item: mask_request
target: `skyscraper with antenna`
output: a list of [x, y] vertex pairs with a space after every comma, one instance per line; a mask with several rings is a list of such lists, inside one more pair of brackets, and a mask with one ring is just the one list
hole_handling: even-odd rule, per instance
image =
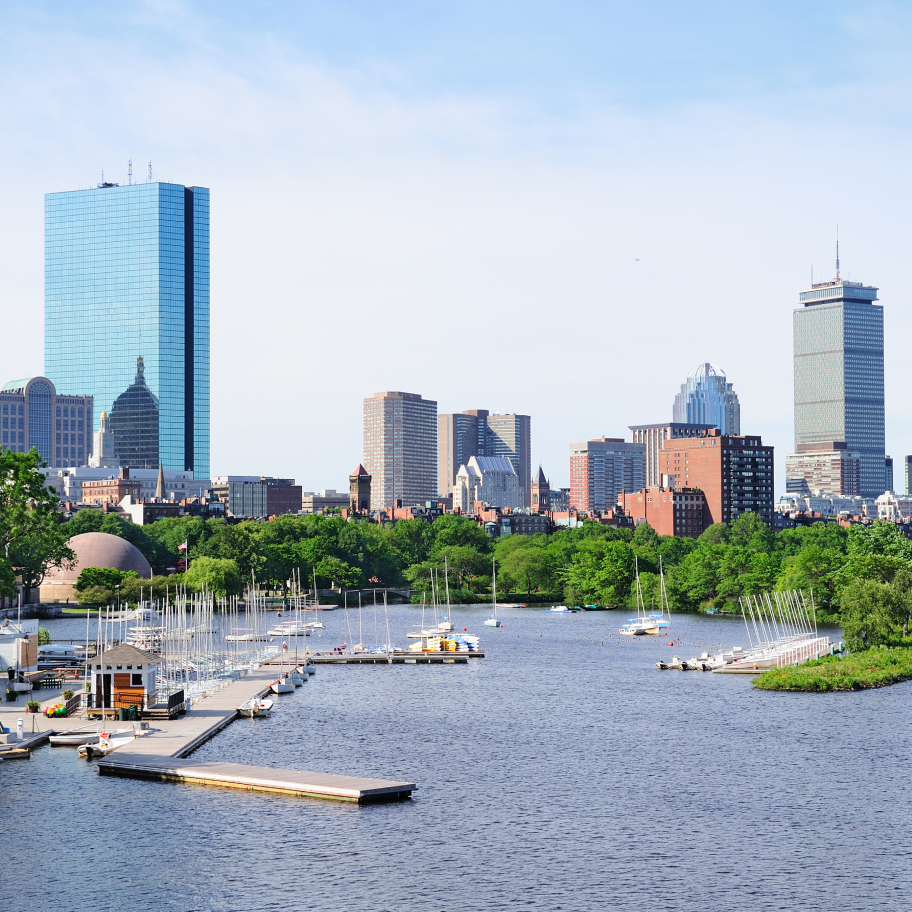
[[[793, 313], [795, 451], [787, 463], [787, 485], [790, 492], [820, 486], [820, 465], [830, 466], [824, 476], [832, 478], [830, 494], [860, 493], [862, 497], [876, 497], [885, 491], [885, 419], [883, 306], [878, 303], [878, 288], [841, 279], [838, 234], [837, 228], [836, 257], [836, 277], [832, 281], [817, 283], [799, 294], [799, 306]], [[857, 490], [835, 490], [851, 478], [857, 478]]]
[[95, 395], [95, 416], [107, 411], [118, 457], [123, 466], [193, 471], [196, 478], [209, 478], [209, 189], [152, 181], [121, 186], [104, 181], [94, 189], [49, 193], [45, 198], [45, 374], [60, 388]]

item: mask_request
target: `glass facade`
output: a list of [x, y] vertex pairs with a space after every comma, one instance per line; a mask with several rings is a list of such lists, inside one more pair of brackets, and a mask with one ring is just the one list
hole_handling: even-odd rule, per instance
[[794, 407], [796, 451], [804, 444], [844, 442], [848, 451], [858, 453], [860, 458], [860, 493], [862, 497], [876, 497], [885, 491], [884, 332], [882, 305], [875, 304], [877, 288], [838, 280], [831, 283], [824, 283], [800, 295], [804, 306], [794, 310]]
[[209, 478], [209, 190], [204, 188], [154, 182], [125, 186], [104, 185], [95, 189], [47, 194], [45, 198], [45, 374], [59, 388], [94, 395], [97, 415], [108, 411], [120, 464], [191, 471], [199, 478]]
[[723, 435], [732, 435], [736, 436], [740, 434], [740, 403], [731, 383], [727, 383], [724, 371], [709, 363], [704, 363], [693, 369], [673, 401], [673, 423], [710, 425], [720, 429]]

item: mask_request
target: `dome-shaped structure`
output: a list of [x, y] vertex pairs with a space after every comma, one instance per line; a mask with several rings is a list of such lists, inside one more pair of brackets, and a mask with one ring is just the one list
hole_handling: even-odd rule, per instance
[[727, 382], [725, 372], [709, 362], [703, 362], [693, 369], [674, 400], [673, 409], [673, 421], [677, 423], [714, 425], [726, 435], [740, 435], [740, 404], [732, 384]]
[[696, 380], [711, 377], [719, 377], [724, 380], [726, 376], [725, 372], [716, 366], [707, 362], [698, 365], [689, 373], [688, 378]]
[[118, 536], [97, 531], [75, 535], [68, 543], [76, 558], [74, 565], [54, 568], [49, 571], [41, 585], [41, 600], [58, 602], [74, 598], [73, 586], [83, 568], [90, 567], [106, 568], [136, 572], [139, 577], [150, 578], [151, 566], [143, 554], [133, 544]]

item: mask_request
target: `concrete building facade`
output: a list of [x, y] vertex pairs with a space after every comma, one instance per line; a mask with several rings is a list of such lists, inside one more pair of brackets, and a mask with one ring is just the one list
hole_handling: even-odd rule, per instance
[[815, 284], [799, 294], [800, 306], [793, 311], [795, 452], [799, 454], [801, 445], [844, 443], [849, 452], [858, 453], [860, 460], [860, 492], [863, 497], [876, 497], [885, 491], [884, 330], [883, 307], [877, 303], [877, 288], [840, 279], [837, 250], [837, 275], [834, 281]]
[[656, 486], [662, 483], [659, 453], [665, 440], [705, 436], [706, 432], [716, 426], [711, 424], [694, 424], [673, 422], [630, 426], [631, 442], [645, 445], [645, 476], [647, 485]]
[[401, 505], [405, 507], [435, 500], [438, 494], [437, 401], [423, 399], [421, 395], [397, 391], [385, 391], [364, 400], [364, 451], [363, 466], [371, 476], [371, 509], [376, 511]]
[[466, 464], [460, 467], [452, 491], [453, 509], [466, 513], [474, 512], [476, 503], [483, 503], [490, 507], [521, 509], [523, 496], [518, 476], [511, 461], [503, 456], [486, 457], [472, 456]]
[[225, 505], [227, 512], [235, 517], [258, 518], [300, 512], [302, 503], [302, 487], [295, 484], [295, 480], [260, 476], [218, 476], [213, 481], [211, 492], [216, 499]]
[[844, 441], [832, 441], [827, 444], [823, 443], [800, 444], [798, 453], [786, 456], [786, 491], [790, 493], [807, 494], [813, 491], [821, 490], [827, 494], [842, 496], [858, 496], [860, 492], [861, 462], [859, 454], [849, 451]]
[[502, 456], [510, 459], [519, 479], [526, 507], [531, 503], [531, 419], [529, 415], [492, 413], [487, 410], [475, 409], [459, 413], [440, 415], [438, 419], [438, 489], [440, 494], [447, 494], [452, 490], [458, 470], [473, 456]]
[[641, 490], [645, 483], [645, 445], [640, 443], [628, 443], [619, 438], [604, 437], [570, 444], [570, 507], [582, 511], [604, 511], [613, 509], [622, 490]]
[[48, 378], [40, 376], [6, 383], [0, 391], [0, 449], [26, 453], [34, 447], [50, 466], [64, 467], [85, 465], [92, 449], [91, 431], [92, 427], [93, 397], [89, 395], [58, 395], [54, 384]]

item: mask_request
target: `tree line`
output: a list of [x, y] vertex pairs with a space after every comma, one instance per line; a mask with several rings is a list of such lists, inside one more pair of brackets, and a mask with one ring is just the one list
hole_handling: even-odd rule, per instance
[[[80, 602], [108, 602], [115, 594], [134, 602], [142, 589], [158, 595], [178, 583], [224, 595], [240, 593], [249, 580], [283, 593], [295, 575], [308, 587], [315, 577], [318, 588], [409, 587], [428, 598], [435, 580], [448, 585], [452, 602], [488, 600], [495, 566], [499, 593], [624, 608], [632, 606], [637, 571], [646, 604], [658, 606], [661, 572], [672, 610], [736, 609], [739, 596], [795, 588], [812, 591], [819, 620], [841, 622], [852, 647], [899, 641], [908, 633], [912, 586], [912, 544], [894, 523], [846, 526], [822, 522], [776, 533], [752, 513], [728, 525], [714, 524], [697, 539], [660, 536], [648, 525], [617, 529], [592, 521], [548, 535], [508, 536], [494, 541], [472, 520], [449, 513], [430, 523], [415, 518], [384, 527], [366, 520], [347, 521], [336, 515], [282, 516], [267, 522], [177, 517], [138, 527], [117, 515], [86, 508], [64, 521], [52, 491], [43, 486], [38, 453], [0, 453], [0, 595], [14, 595], [17, 574], [25, 587], [35, 587], [50, 567], [73, 560], [68, 541], [79, 532], [102, 531], [127, 539], [145, 555], [153, 570], [153, 579], [89, 575], [80, 580]], [[177, 577], [169, 573], [183, 555], [189, 556], [189, 571]]]

